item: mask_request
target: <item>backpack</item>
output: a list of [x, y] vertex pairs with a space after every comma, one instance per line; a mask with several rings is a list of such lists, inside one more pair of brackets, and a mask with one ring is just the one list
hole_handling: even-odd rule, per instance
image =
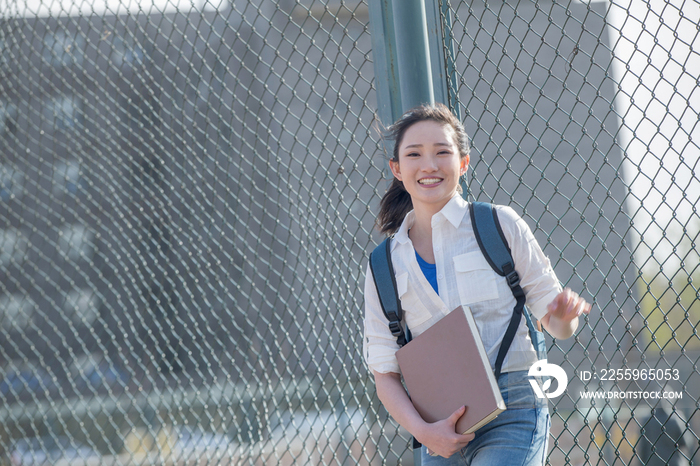
[[[546, 359], [546, 346], [542, 332], [536, 328], [525, 306], [526, 296], [520, 284], [520, 278], [514, 267], [514, 262], [506, 239], [502, 231], [495, 206], [489, 203], [473, 202], [470, 209], [470, 216], [479, 248], [489, 264], [498, 275], [505, 277], [516, 301], [512, 316], [501, 344], [495, 364], [495, 378], [499, 378], [502, 364], [515, 336], [523, 315], [525, 316], [532, 342], [540, 360]], [[391, 241], [392, 237], [388, 237], [372, 251], [370, 258], [370, 266], [381, 304], [382, 310], [388, 321], [388, 325], [399, 346], [399, 348], [411, 341], [410, 329], [402, 324], [403, 312], [400, 302], [391, 257]]]

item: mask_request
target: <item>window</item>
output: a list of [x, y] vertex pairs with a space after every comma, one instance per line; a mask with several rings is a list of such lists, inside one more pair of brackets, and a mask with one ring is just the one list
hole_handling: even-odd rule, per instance
[[23, 192], [24, 174], [18, 171], [11, 166], [6, 164], [0, 164], [0, 200], [7, 201], [13, 198], [16, 198], [21, 196]]
[[77, 323], [82, 323], [89, 326], [94, 322], [98, 315], [98, 299], [90, 289], [81, 289], [71, 291], [67, 296], [64, 306], [64, 310], [68, 318]]
[[69, 130], [74, 129], [82, 123], [82, 103], [77, 97], [68, 95], [54, 97], [46, 103], [45, 110], [45, 117], [54, 130]]
[[109, 60], [115, 67], [119, 67], [124, 64], [131, 65], [143, 65], [146, 55], [144, 47], [135, 40], [132, 36], [123, 37], [114, 33], [112, 42], [113, 46], [113, 50]]
[[71, 161], [61, 162], [56, 165], [54, 169], [53, 180], [53, 190], [54, 194], [60, 194], [64, 193], [73, 194], [77, 194], [79, 191], [84, 190], [87, 184], [83, 176], [80, 163], [76, 160], [69, 160]]
[[11, 60], [11, 56], [8, 43], [4, 39], [0, 38], [0, 69], [4, 69], [10, 66]]
[[23, 293], [14, 293], [0, 296], [0, 320], [2, 328], [6, 330], [23, 330], [30, 322], [34, 313], [35, 305], [25, 297]]
[[44, 42], [43, 57], [46, 62], [55, 67], [62, 67], [74, 64], [80, 64], [83, 62], [85, 41], [83, 37], [74, 33], [70, 33], [60, 30], [46, 35]]
[[7, 133], [14, 133], [16, 126], [17, 111], [17, 107], [13, 104], [7, 103], [0, 101], [0, 136], [1, 136]]
[[0, 265], [4, 268], [13, 263], [20, 264], [24, 259], [27, 251], [28, 241], [19, 229], [8, 229], [0, 230]]
[[93, 251], [93, 247], [92, 243], [93, 233], [88, 230], [86, 226], [78, 224], [65, 225], [59, 233], [59, 243], [58, 245], [60, 252], [70, 259], [76, 261], [80, 259], [89, 259], [92, 255]]

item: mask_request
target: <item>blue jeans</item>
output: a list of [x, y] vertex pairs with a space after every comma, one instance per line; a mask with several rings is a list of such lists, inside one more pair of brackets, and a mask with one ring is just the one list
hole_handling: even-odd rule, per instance
[[436, 457], [428, 455], [425, 446], [422, 447], [422, 465], [449, 466], [543, 466], [546, 456], [550, 423], [547, 400], [536, 398], [528, 379], [527, 371], [517, 371], [501, 374], [498, 380], [498, 386], [508, 409], [492, 421], [475, 432], [475, 438], [462, 450], [449, 458]]

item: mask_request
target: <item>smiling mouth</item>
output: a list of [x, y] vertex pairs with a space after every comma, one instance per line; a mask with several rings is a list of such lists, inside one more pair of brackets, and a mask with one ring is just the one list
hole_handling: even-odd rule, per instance
[[442, 181], [442, 179], [440, 178], [423, 178], [425, 179], [420, 179], [418, 182], [419, 184], [428, 185], [436, 184]]

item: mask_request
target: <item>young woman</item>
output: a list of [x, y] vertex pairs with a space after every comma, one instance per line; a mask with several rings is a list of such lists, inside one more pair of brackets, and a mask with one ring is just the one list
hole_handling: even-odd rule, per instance
[[[390, 166], [395, 178], [390, 188], [382, 200], [378, 222], [383, 233], [394, 234], [391, 252], [398, 290], [406, 322], [415, 338], [459, 305], [469, 306], [476, 321], [492, 368], [516, 301], [504, 278], [494, 273], [479, 249], [472, 227], [469, 213], [470, 205], [461, 198], [459, 181], [469, 165], [469, 144], [463, 126], [445, 105], [414, 107], [388, 129], [395, 144]], [[536, 399], [526, 372], [537, 359], [524, 318], [504, 361], [498, 383], [508, 409], [474, 434], [460, 435], [455, 432], [455, 424], [466, 408], [461, 406], [448, 418], [432, 424], [424, 422], [413, 407], [403, 386], [395, 356], [398, 346], [383, 314], [371, 272], [368, 266], [365, 287], [365, 320], [364, 357], [373, 374], [379, 398], [392, 417], [423, 444], [423, 465], [542, 465], [546, 456], [549, 419], [546, 399]], [[512, 253], [530, 311], [553, 337], [565, 340], [577, 330], [579, 315], [590, 312], [590, 305], [569, 289], [562, 289], [550, 265], [525, 222], [509, 207], [497, 206], [497, 214]]]

